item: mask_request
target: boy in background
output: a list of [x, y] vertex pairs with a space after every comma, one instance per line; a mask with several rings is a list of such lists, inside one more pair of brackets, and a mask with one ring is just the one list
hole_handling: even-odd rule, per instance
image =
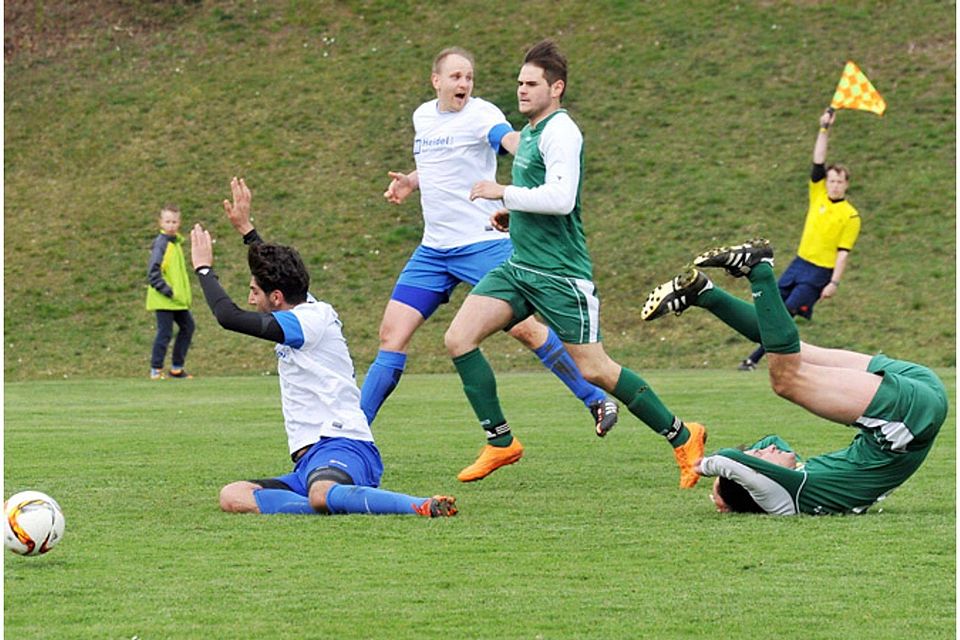
[[169, 375], [173, 378], [192, 378], [184, 369], [185, 359], [190, 346], [195, 325], [189, 309], [192, 297], [190, 283], [183, 251], [183, 237], [180, 233], [181, 215], [179, 207], [167, 205], [160, 211], [159, 220], [160, 232], [153, 242], [147, 269], [148, 286], [145, 309], [156, 312], [157, 333], [152, 347], [150, 377], [155, 380], [164, 379], [163, 366], [165, 355], [173, 334], [173, 324], [177, 323], [178, 331], [174, 344]]

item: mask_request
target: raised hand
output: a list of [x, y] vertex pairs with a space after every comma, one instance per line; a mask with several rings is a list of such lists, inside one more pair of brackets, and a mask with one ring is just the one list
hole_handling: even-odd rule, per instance
[[213, 264], [213, 241], [209, 231], [205, 230], [198, 222], [191, 230], [191, 256], [193, 268], [198, 269], [202, 267], [211, 267]]
[[233, 227], [242, 235], [249, 233], [254, 228], [251, 220], [250, 213], [252, 194], [242, 178], [233, 177], [231, 181], [231, 188], [233, 200], [232, 204], [228, 199], [223, 201], [224, 210]]

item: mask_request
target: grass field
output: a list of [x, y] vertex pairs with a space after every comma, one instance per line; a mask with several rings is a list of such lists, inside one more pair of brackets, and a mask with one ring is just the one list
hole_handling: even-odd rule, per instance
[[602, 298], [604, 343], [613, 357], [642, 371], [673, 410], [711, 427], [710, 448], [743, 443], [775, 430], [807, 455], [845, 446], [853, 432], [817, 420], [770, 394], [763, 372], [740, 376], [732, 369], [749, 348], [704, 314], [643, 324], [636, 317], [646, 293], [703, 248], [763, 234], [772, 240], [783, 269], [800, 239], [816, 123], [848, 58], [857, 61], [889, 103], [885, 117], [842, 111], [831, 135], [829, 159], [852, 167], [850, 198], [864, 217], [863, 229], [839, 295], [800, 328], [810, 342], [913, 358], [938, 368], [956, 400], [956, 5], [939, 0], [626, 1], [216, 0], [7, 0], [4, 4], [4, 496], [29, 487], [59, 498], [67, 515], [66, 538], [47, 557], [4, 557], [4, 632], [16, 638], [545, 638], [951, 638], [956, 636], [956, 420], [953, 411], [926, 465], [874, 513], [845, 519], [721, 517], [710, 508], [707, 486], [681, 492], [667, 445], [629, 418], [604, 441], [592, 436], [587, 413], [515, 343], [499, 336], [483, 346], [499, 376], [505, 409], [528, 452], [523, 461], [477, 484], [461, 485], [454, 479], [483, 441], [441, 342], [463, 289], [417, 334], [405, 379], [374, 425], [387, 468], [383, 486], [414, 494], [455, 493], [463, 511], [444, 521], [391, 517], [243, 517], [219, 513], [216, 491], [229, 480], [278, 474], [288, 468], [271, 350], [218, 328], [195, 288], [197, 333], [187, 366], [199, 375], [188, 383], [145, 381], [155, 319], [143, 309], [146, 258], [160, 205], [178, 202], [187, 225], [203, 221], [217, 237], [217, 270], [231, 295], [243, 296], [248, 282], [242, 250], [220, 209], [231, 175], [243, 175], [253, 189], [256, 223], [266, 238], [298, 246], [313, 276], [312, 291], [338, 308], [359, 375], [373, 360], [382, 308], [422, 229], [416, 198], [397, 208], [382, 200], [387, 170], [411, 170], [412, 110], [430, 97], [429, 63], [440, 48], [460, 44], [477, 54], [476, 94], [498, 104], [518, 127], [514, 82], [523, 50], [542, 37], [554, 37], [571, 60], [566, 105], [585, 133], [584, 220]]
[[[950, 638], [955, 636], [955, 420], [953, 412], [926, 464], [876, 511], [862, 517], [786, 518], [717, 515], [709, 504], [707, 482], [688, 492], [676, 488], [677, 472], [666, 444], [629, 416], [604, 441], [593, 436], [586, 411], [547, 374], [507, 374], [500, 379], [505, 409], [528, 452], [523, 460], [478, 483], [460, 486], [454, 476], [477, 452], [483, 438], [453, 375], [408, 375], [379, 417], [375, 431], [387, 466], [383, 486], [419, 495], [454, 493], [462, 514], [444, 521], [405, 517], [235, 516], [218, 512], [218, 488], [229, 480], [278, 474], [288, 469], [275, 377], [257, 376], [177, 381], [78, 381], [7, 383], [5, 399], [5, 493], [31, 487], [58, 497], [68, 517], [65, 539], [45, 557], [4, 556], [5, 637], [28, 638], [605, 638], [753, 637], [856, 638]], [[648, 372], [649, 380], [679, 414], [708, 423], [711, 449], [743, 443], [770, 432], [778, 432], [805, 454], [845, 447], [853, 431], [818, 420], [770, 394], [764, 375], [672, 370]], [[940, 370], [955, 402], [955, 373]]]

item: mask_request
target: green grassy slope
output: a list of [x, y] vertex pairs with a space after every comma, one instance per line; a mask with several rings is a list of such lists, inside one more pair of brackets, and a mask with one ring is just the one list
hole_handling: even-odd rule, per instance
[[[414, 199], [397, 208], [381, 199], [387, 170], [412, 168], [410, 115], [419, 102], [433, 97], [427, 76], [432, 55], [443, 46], [462, 44], [478, 55], [476, 94], [494, 100], [520, 126], [513, 89], [521, 52], [540, 37], [556, 37], [571, 60], [567, 105], [586, 134], [585, 220], [603, 301], [607, 350], [635, 367], [731, 366], [748, 348], [697, 313], [642, 326], [636, 313], [647, 292], [702, 248], [762, 233], [773, 239], [784, 267], [799, 239], [806, 202], [806, 182], [818, 114], [829, 100], [846, 58], [856, 60], [889, 102], [887, 115], [840, 112], [829, 157], [853, 167], [851, 198], [864, 216], [864, 229], [839, 297], [821, 306], [816, 321], [801, 330], [812, 341], [908, 356], [940, 367], [955, 364], [955, 7], [944, 2], [670, 2], [518, 3], [381, 1], [359, 2], [100, 2], [100, 11], [82, 18], [38, 0], [18, 3], [17, 26], [34, 32], [34, 46], [16, 49], [5, 64], [4, 367], [7, 379], [145, 374], [154, 320], [143, 308], [145, 262], [160, 204], [179, 202], [189, 223], [202, 220], [222, 239], [217, 245], [220, 276], [234, 296], [244, 296], [247, 281], [242, 251], [218, 208], [232, 175], [244, 175], [254, 190], [255, 220], [267, 238], [298, 245], [314, 275], [314, 291], [338, 307], [360, 372], [376, 354], [378, 321], [396, 274], [420, 237], [419, 207]], [[272, 368], [261, 347], [220, 330], [199, 299], [191, 368], [204, 376]], [[441, 337], [456, 305], [448, 305], [415, 338], [411, 371], [450, 371]], [[497, 369], [534, 367], [536, 362], [505, 338], [495, 338], [487, 348]]]

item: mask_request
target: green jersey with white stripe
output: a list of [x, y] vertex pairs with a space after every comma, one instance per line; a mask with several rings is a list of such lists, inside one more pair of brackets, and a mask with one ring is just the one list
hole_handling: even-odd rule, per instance
[[[919, 467], [929, 452], [947, 413], [947, 393], [940, 379], [926, 367], [878, 355], [871, 360], [868, 371], [883, 376], [880, 387], [864, 413], [854, 424], [859, 430], [852, 443], [842, 450], [813, 457], [795, 469], [780, 466], [735, 449], [723, 449], [703, 460], [701, 465], [704, 475], [726, 477], [742, 485], [766, 512], [780, 515], [862, 513], [908, 479]], [[788, 444], [767, 437], [747, 449], [761, 449], [772, 443], [782, 450], [789, 451]]]
[[592, 281], [592, 263], [587, 247], [581, 219], [580, 186], [582, 175], [583, 139], [579, 129], [564, 109], [553, 113], [533, 127], [526, 125], [521, 132], [520, 142], [512, 166], [512, 185], [506, 188], [503, 201], [510, 210], [510, 231], [515, 253], [509, 260], [515, 265], [550, 274]]
[[[929, 447], [914, 451], [892, 454], [877, 447], [873, 438], [860, 432], [849, 446], [842, 450], [810, 458], [803, 466], [793, 469], [777, 465], [735, 449], [722, 449], [710, 458], [726, 458], [727, 462], [717, 464], [717, 475], [724, 475], [745, 486], [760, 506], [772, 513], [787, 515], [799, 513], [818, 515], [865, 512], [868, 508], [901, 484], [915, 472], [927, 455]], [[758, 444], [749, 448], [764, 448]]]

